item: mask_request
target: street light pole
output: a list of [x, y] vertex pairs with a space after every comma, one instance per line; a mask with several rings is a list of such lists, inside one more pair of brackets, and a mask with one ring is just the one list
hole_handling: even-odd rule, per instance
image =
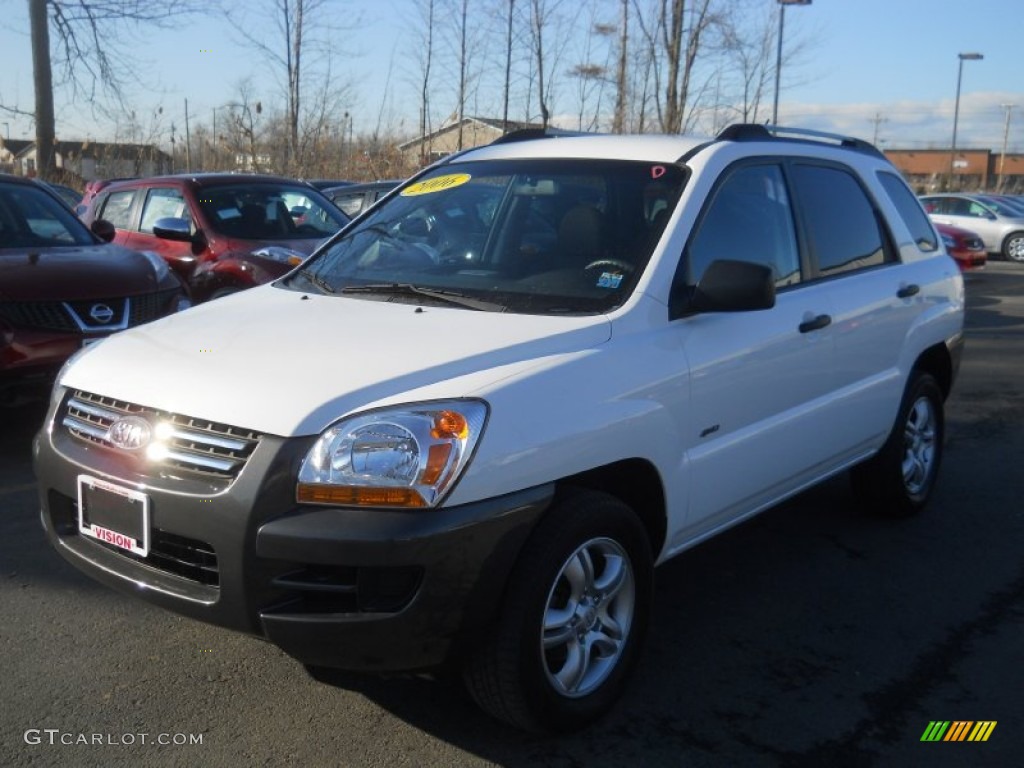
[[774, 98], [773, 103], [772, 124], [777, 126], [778, 120], [778, 109], [780, 86], [782, 58], [784, 23], [786, 6], [791, 5], [810, 5], [813, 0], [776, 0], [780, 7], [779, 28], [777, 42], [777, 53], [775, 71]]
[[1011, 116], [1012, 109], [1016, 105], [1007, 103], [1000, 106], [1006, 111], [1006, 113], [1003, 142], [1000, 156], [999, 171], [999, 176], [997, 192], [1002, 193], [1004, 186], [1004, 174], [1005, 162], [1007, 150]]
[[955, 164], [957, 137], [958, 121], [963, 65], [964, 61], [969, 60], [980, 60], [984, 58], [983, 54], [975, 52], [958, 53], [959, 62], [954, 114], [953, 130], [951, 151], [949, 187], [952, 191]]

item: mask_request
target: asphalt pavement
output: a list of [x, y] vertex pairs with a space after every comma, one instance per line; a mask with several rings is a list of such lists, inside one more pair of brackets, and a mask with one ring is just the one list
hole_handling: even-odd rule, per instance
[[[879, 520], [855, 505], [843, 475], [678, 557], [658, 571], [654, 622], [637, 676], [619, 707], [592, 728], [562, 738], [527, 737], [481, 715], [458, 687], [420, 678], [381, 679], [341, 675], [331, 686], [311, 679], [301, 666], [265, 642], [175, 616], [112, 592], [81, 576], [49, 547], [41, 529], [30, 462], [31, 438], [42, 420], [42, 406], [0, 412], [0, 766], [545, 766], [743, 766], [809, 768], [855, 766], [1016, 766], [1024, 763], [1024, 503], [1024, 266], [992, 262], [984, 272], [968, 275], [967, 345], [961, 375], [947, 409], [948, 440], [937, 494], [924, 514], [911, 520]], [[996, 722], [985, 742], [921, 741], [934, 722]]]

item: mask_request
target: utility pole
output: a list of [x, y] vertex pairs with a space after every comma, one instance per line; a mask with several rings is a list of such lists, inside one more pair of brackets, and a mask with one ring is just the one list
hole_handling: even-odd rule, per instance
[[882, 117], [881, 113], [877, 112], [874, 118], [870, 120], [874, 125], [873, 137], [872, 144], [876, 146], [878, 143], [879, 127], [881, 123], [888, 122], [888, 119]]
[[190, 142], [189, 123], [188, 104], [187, 97], [184, 101], [185, 113], [185, 126], [186, 148], [186, 172], [191, 174], [192, 168]]
[[1010, 128], [1011, 114], [1014, 104], [1002, 104], [1001, 107], [1006, 110], [1004, 133], [998, 173], [999, 177], [997, 191], [1001, 193], [1004, 188], [1004, 169], [1008, 143], [1009, 130]]

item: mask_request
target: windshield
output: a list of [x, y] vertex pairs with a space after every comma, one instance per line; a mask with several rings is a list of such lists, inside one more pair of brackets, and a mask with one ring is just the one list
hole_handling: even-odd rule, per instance
[[0, 184], [0, 248], [26, 248], [83, 245], [91, 245], [96, 242], [85, 226], [69, 210], [43, 190], [20, 184]]
[[676, 165], [618, 161], [549, 159], [466, 162], [439, 167], [372, 211], [363, 221], [282, 283], [283, 287], [368, 299], [422, 303], [432, 299], [471, 308], [534, 314], [604, 312], [625, 301], [647, 263], [681, 191], [685, 177], [684, 169]]
[[238, 184], [204, 187], [199, 194], [200, 206], [215, 231], [222, 235], [241, 239], [269, 240], [322, 239], [335, 233], [348, 222], [347, 218], [318, 192], [307, 187], [264, 183]]

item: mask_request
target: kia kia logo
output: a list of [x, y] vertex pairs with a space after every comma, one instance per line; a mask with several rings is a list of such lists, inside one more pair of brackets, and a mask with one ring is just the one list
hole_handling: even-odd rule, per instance
[[133, 451], [140, 450], [149, 444], [152, 436], [152, 429], [149, 423], [141, 417], [129, 416], [118, 419], [111, 424], [107, 432], [107, 440], [113, 445], [124, 450]]
[[114, 315], [113, 309], [104, 304], [95, 304], [90, 309], [89, 314], [92, 319], [98, 323], [103, 324], [109, 323]]

